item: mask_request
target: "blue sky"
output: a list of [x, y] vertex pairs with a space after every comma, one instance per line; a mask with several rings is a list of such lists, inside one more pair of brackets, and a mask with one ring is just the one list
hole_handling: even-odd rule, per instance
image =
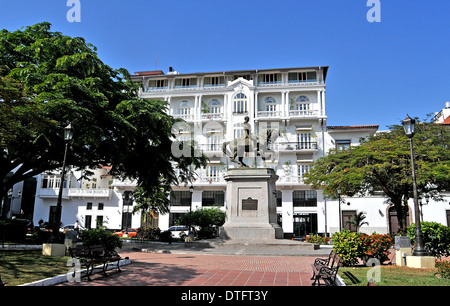
[[384, 130], [387, 125], [399, 123], [408, 114], [422, 118], [427, 114], [440, 111], [450, 99], [450, 0], [381, 0], [381, 23], [367, 22], [367, 0], [279, 0], [275, 1], [197, 0], [188, 1], [170, 0], [157, 1], [151, 0], [81, 0], [81, 22], [67, 22], [67, 0], [21, 0], [9, 1], [3, 0], [0, 4], [0, 27], [11, 31], [43, 21], [51, 22], [54, 30], [72, 36], [81, 36], [97, 47], [100, 58], [114, 68], [125, 68], [132, 72], [154, 69], [157, 57], [157, 69], [167, 72], [169, 65], [183, 73], [231, 70], [315, 66], [330, 66], [327, 81], [327, 105], [328, 125], [354, 125], [377, 124]]

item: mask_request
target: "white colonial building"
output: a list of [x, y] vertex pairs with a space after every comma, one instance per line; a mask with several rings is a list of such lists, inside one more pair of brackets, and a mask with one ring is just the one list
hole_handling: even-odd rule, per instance
[[[372, 135], [378, 130], [378, 125], [352, 126], [327, 126], [326, 99], [326, 81], [328, 66], [277, 69], [226, 71], [199, 73], [179, 73], [170, 68], [166, 75], [161, 71], [136, 72], [131, 79], [142, 84], [140, 96], [144, 98], [167, 101], [170, 115], [184, 119], [186, 123], [175, 127], [174, 133], [179, 141], [194, 139], [209, 160], [208, 166], [198, 171], [198, 177], [192, 185], [181, 184], [173, 187], [170, 214], [158, 216], [157, 224], [162, 230], [167, 229], [180, 214], [207, 207], [217, 206], [224, 210], [227, 204], [225, 200], [226, 184], [224, 177], [227, 169], [236, 166], [222, 153], [222, 143], [242, 136], [244, 119], [247, 115], [254, 136], [267, 129], [278, 129], [280, 133], [269, 146], [271, 154], [264, 165], [259, 157], [245, 156], [244, 161], [250, 166], [264, 166], [274, 168], [279, 178], [276, 184], [277, 194], [277, 213], [286, 238], [303, 237], [312, 233], [332, 233], [339, 230], [340, 224], [343, 228], [350, 227], [344, 222], [360, 211], [365, 212], [369, 225], [362, 226], [361, 231], [383, 233], [396, 232], [397, 228], [395, 213], [382, 194], [371, 197], [355, 198], [344, 198], [339, 210], [338, 200], [325, 199], [322, 192], [313, 190], [302, 181], [314, 161], [323, 156], [332, 148], [345, 149], [359, 144], [360, 138]], [[121, 182], [108, 175], [108, 167], [103, 167], [87, 178], [80, 172], [69, 172], [64, 188], [62, 219], [63, 224], [71, 224], [78, 220], [85, 227], [95, 227], [95, 220], [104, 221], [109, 228], [139, 227], [141, 223], [140, 214], [131, 215], [131, 205], [122, 196], [135, 189], [134, 182]], [[36, 192], [33, 219], [35, 224], [41, 219], [49, 222], [53, 217], [59, 184], [59, 177], [56, 172], [42, 174], [36, 177]], [[450, 208], [447, 197], [447, 202], [436, 202], [432, 201], [423, 207], [424, 220], [450, 225]], [[413, 222], [412, 208], [409, 221]], [[442, 111], [444, 117], [447, 112]]]

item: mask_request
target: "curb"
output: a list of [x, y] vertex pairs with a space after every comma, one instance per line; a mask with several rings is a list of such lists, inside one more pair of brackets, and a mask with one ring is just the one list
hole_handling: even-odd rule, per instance
[[[57, 284], [63, 283], [68, 281], [67, 276], [67, 275], [72, 273], [69, 273], [60, 275], [54, 277], [41, 280], [30, 283], [19, 285], [17, 286], [53, 286]], [[123, 266], [131, 264], [131, 260], [126, 258], [125, 259], [121, 259], [119, 263], [119, 266]], [[109, 264], [107, 268], [107, 271], [112, 269], [117, 268], [117, 264], [113, 263], [114, 264]], [[80, 270], [81, 273], [86, 272], [86, 269], [82, 269], [84, 270]], [[94, 268], [100, 268], [103, 266], [101, 265], [98, 266]], [[96, 274], [95, 272], [92, 274]], [[101, 271], [97, 272], [98, 273]]]

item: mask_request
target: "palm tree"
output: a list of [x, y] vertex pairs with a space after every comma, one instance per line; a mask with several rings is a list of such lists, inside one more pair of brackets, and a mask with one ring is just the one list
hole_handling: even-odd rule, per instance
[[370, 224], [366, 221], [362, 221], [366, 218], [366, 213], [362, 211], [355, 215], [354, 215], [352, 219], [345, 222], [348, 224], [350, 224], [356, 227], [357, 232], [359, 232], [359, 228], [364, 224], [368, 225]]

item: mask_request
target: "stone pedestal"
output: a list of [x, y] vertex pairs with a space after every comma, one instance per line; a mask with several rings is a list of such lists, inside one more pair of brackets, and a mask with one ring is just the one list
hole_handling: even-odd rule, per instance
[[[396, 265], [399, 266], [405, 266], [407, 265], [406, 261], [406, 257], [412, 255], [412, 252], [411, 247], [402, 247], [397, 250], [396, 251]], [[403, 255], [406, 254], [406, 256]]]
[[44, 243], [42, 249], [42, 253], [43, 255], [52, 256], [57, 256], [62, 257], [60, 256], [65, 256], [66, 248], [65, 244]]
[[431, 256], [407, 256], [406, 259], [406, 263], [408, 267], [415, 268], [434, 268], [435, 266], [435, 257]]
[[236, 168], [229, 169], [225, 178], [227, 182], [227, 190], [226, 195], [227, 209], [226, 222], [220, 230], [220, 239], [237, 239], [261, 240], [283, 239], [283, 233], [282, 228], [277, 224], [276, 203], [276, 194], [275, 183], [278, 178], [273, 169], [267, 168]]

